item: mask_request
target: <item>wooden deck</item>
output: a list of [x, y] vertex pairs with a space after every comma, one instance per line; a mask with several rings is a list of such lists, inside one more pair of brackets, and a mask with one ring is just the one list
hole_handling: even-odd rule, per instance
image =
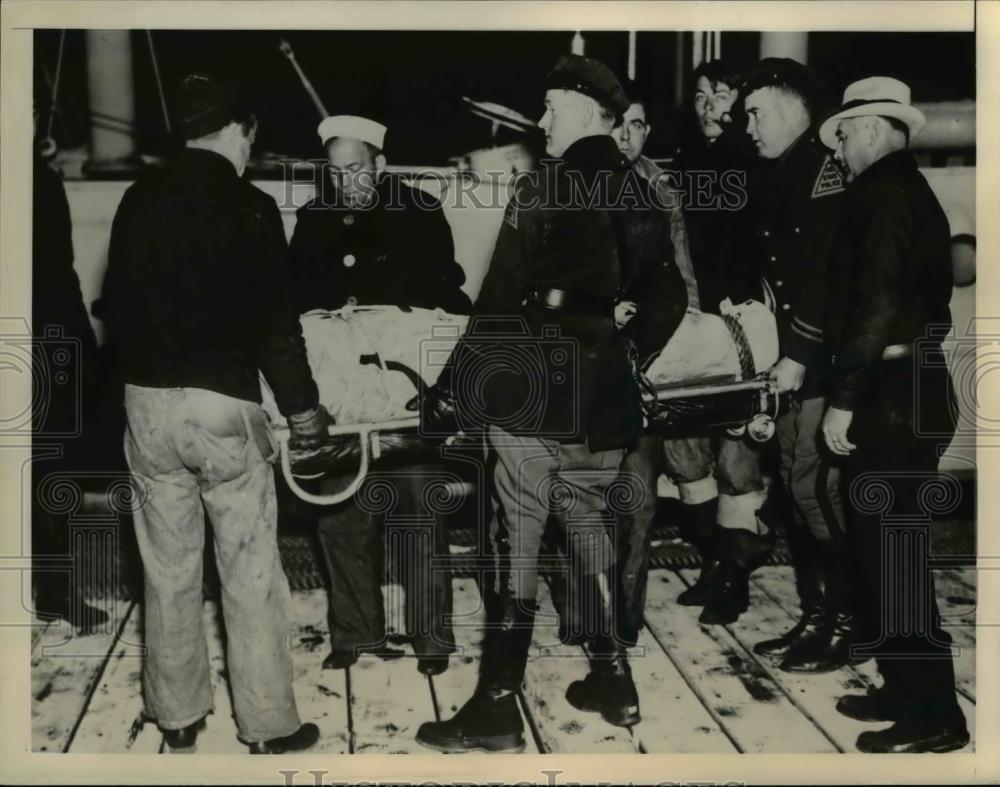
[[[578, 713], [563, 698], [567, 684], [587, 671], [583, 651], [557, 643], [554, 613], [544, 583], [539, 598], [542, 607], [520, 703], [528, 731], [528, 752], [613, 753], [852, 752], [857, 734], [874, 726], [846, 719], [834, 710], [835, 697], [879, 682], [872, 662], [826, 675], [798, 676], [784, 673], [752, 655], [751, 644], [789, 629], [797, 613], [790, 567], [766, 567], [753, 576], [751, 609], [733, 626], [700, 626], [697, 610], [674, 604], [675, 595], [693, 579], [688, 571], [655, 570], [651, 573], [647, 611], [648, 625], [630, 659], [640, 694], [643, 721], [630, 730], [607, 725], [597, 715]], [[476, 682], [482, 609], [474, 581], [455, 578], [455, 628], [459, 650], [445, 674], [429, 678], [418, 673], [413, 657], [389, 662], [365, 657], [348, 670], [324, 671], [320, 667], [328, 647], [325, 592], [295, 593], [295, 690], [303, 720], [315, 721], [323, 732], [318, 753], [429, 753], [413, 740], [422, 721], [450, 717], [469, 696]], [[131, 602], [108, 602], [112, 623], [104, 633], [74, 638], [66, 624], [39, 624], [32, 641], [33, 750], [42, 751], [155, 753], [162, 749], [162, 737], [153, 724], [142, 724], [140, 677], [142, 658], [141, 609]], [[942, 610], [960, 652], [955, 664], [960, 698], [975, 742], [975, 576], [972, 570], [936, 571]], [[205, 618], [208, 628], [216, 707], [198, 741], [198, 753], [238, 753], [247, 751], [237, 740], [228, 692], [217, 603], [205, 602]]]

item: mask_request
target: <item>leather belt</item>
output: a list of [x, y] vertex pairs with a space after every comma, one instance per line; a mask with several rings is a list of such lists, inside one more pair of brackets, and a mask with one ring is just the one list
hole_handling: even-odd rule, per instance
[[548, 309], [579, 315], [606, 318], [612, 318], [614, 311], [614, 302], [610, 299], [601, 298], [587, 294], [555, 288], [535, 288], [526, 292], [521, 305], [533, 304]]
[[[880, 360], [886, 361], [910, 357], [914, 356], [914, 349], [912, 344], [896, 344], [885, 347]], [[836, 364], [839, 357], [835, 354], [830, 359], [832, 363]]]

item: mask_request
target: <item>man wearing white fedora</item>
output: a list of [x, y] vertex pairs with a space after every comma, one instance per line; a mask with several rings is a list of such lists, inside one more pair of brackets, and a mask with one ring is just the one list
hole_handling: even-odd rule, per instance
[[956, 698], [950, 636], [941, 627], [928, 561], [931, 515], [953, 509], [958, 495], [940, 495], [943, 486], [937, 472], [938, 458], [954, 434], [954, 393], [940, 341], [951, 329], [949, 302], [952, 290], [949, 226], [944, 212], [906, 147], [926, 123], [921, 111], [911, 105], [909, 87], [896, 79], [872, 76], [847, 86], [842, 107], [824, 121], [819, 134], [845, 172], [844, 230], [830, 286], [830, 306], [824, 332], [831, 354], [832, 384], [821, 432], [831, 451], [846, 458], [849, 521], [873, 626], [868, 642], [858, 649], [875, 656], [885, 685], [865, 695], [844, 695], [836, 706], [841, 713], [865, 721], [895, 722], [889, 728], [860, 734], [856, 746], [864, 752], [946, 752], [964, 747], [970, 738]]

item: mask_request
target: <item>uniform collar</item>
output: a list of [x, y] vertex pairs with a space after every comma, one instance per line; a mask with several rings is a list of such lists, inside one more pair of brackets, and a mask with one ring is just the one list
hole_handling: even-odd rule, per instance
[[777, 160], [778, 165], [783, 167], [790, 161], [805, 151], [808, 151], [816, 141], [816, 135], [811, 126], [805, 130], [782, 154]]
[[884, 176], [893, 173], [899, 173], [916, 169], [916, 162], [909, 150], [905, 148], [890, 153], [877, 160], [865, 170], [855, 179], [854, 184], [862, 184], [872, 179]]
[[596, 171], [606, 169], [628, 170], [631, 166], [627, 158], [622, 155], [610, 135], [594, 135], [581, 138], [569, 146], [562, 157], [570, 167], [575, 169]]
[[184, 147], [175, 158], [175, 165], [182, 168], [186, 168], [206, 170], [236, 178], [238, 177], [235, 166], [228, 159], [216, 152], [202, 148], [192, 148]]

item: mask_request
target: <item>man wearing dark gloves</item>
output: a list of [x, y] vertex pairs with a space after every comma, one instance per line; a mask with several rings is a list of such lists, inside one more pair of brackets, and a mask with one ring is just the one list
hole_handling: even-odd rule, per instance
[[890, 728], [860, 734], [856, 746], [865, 753], [946, 752], [964, 747], [970, 741], [965, 719], [957, 702], [950, 635], [942, 629], [929, 563], [929, 523], [939, 496], [938, 458], [954, 435], [956, 409], [951, 379], [939, 341], [952, 329], [949, 301], [953, 290], [949, 227], [945, 214], [906, 146], [925, 124], [924, 115], [910, 103], [910, 87], [889, 77], [873, 77], [850, 84], [844, 94], [844, 105], [821, 125], [820, 136], [849, 174], [844, 211], [845, 223], [828, 312], [826, 341], [833, 355], [832, 387], [821, 431], [831, 451], [845, 457], [850, 492], [848, 512], [873, 633], [859, 649], [875, 657], [885, 685], [871, 694], [842, 696], [837, 706], [841, 713], [864, 721], [895, 722]]
[[[330, 161], [322, 168], [315, 198], [299, 210], [291, 244], [293, 304], [300, 314], [316, 308], [332, 310], [351, 305], [393, 305], [401, 307], [440, 308], [450, 313], [467, 314], [472, 308], [468, 297], [461, 289], [465, 273], [455, 260], [452, 233], [438, 200], [385, 171], [385, 126], [369, 118], [339, 114], [324, 119], [317, 129]], [[430, 507], [429, 486], [442, 477], [441, 462], [418, 462], [383, 459], [356, 496], [318, 515], [318, 534], [330, 581], [329, 616], [332, 649], [323, 667], [340, 670], [354, 664], [362, 651], [391, 658], [403, 655], [401, 650], [387, 647], [382, 587], [384, 561], [396, 566], [405, 590], [406, 620], [420, 672], [437, 675], [447, 668], [449, 655], [455, 648], [451, 624], [452, 594], [450, 572], [433, 569], [434, 555], [448, 555], [447, 526]], [[365, 491], [389, 484], [394, 491], [391, 510], [371, 510], [376, 507]], [[320, 482], [323, 494], [341, 491], [350, 479], [330, 475]], [[396, 530], [394, 536], [382, 537], [386, 527]], [[393, 555], [387, 544], [406, 553]]]
[[[481, 585], [486, 608], [486, 628], [478, 686], [472, 698], [448, 721], [423, 723], [416, 737], [421, 744], [441, 751], [513, 751], [524, 747], [524, 732], [515, 696], [523, 678], [534, 624], [540, 540], [550, 511], [555, 511], [566, 533], [567, 550], [583, 574], [584, 602], [595, 624], [589, 638], [590, 674], [567, 689], [567, 700], [580, 710], [600, 713], [607, 722], [625, 727], [639, 722], [639, 704], [624, 645], [615, 637], [614, 564], [605, 493], [618, 474], [624, 448], [632, 444], [642, 430], [640, 399], [622, 340], [629, 341], [640, 358], [662, 348], [681, 320], [687, 300], [683, 280], [669, 255], [669, 226], [662, 211], [653, 210], [650, 188], [618, 151], [610, 133], [630, 104], [616, 76], [603, 63], [571, 54], [562, 58], [547, 78], [546, 111], [540, 122], [552, 160], [514, 195], [508, 207], [468, 332], [453, 353], [439, 383], [424, 396], [424, 433], [438, 427], [433, 421], [437, 399], [455, 397], [459, 423], [471, 429], [485, 422], [492, 510], [490, 541], [493, 551], [492, 572]], [[638, 277], [630, 291], [642, 297], [635, 314], [621, 335], [615, 326], [614, 307], [623, 286]], [[677, 292], [677, 299], [663, 303], [659, 293]], [[664, 221], [663, 233], [656, 234], [650, 226]]]
[[[749, 133], [762, 162], [751, 174], [750, 200], [756, 233], [756, 259], [768, 302], [773, 305], [777, 324], [781, 358], [770, 371], [779, 391], [792, 393], [792, 405], [777, 421], [781, 479], [792, 502], [791, 532], [797, 588], [802, 606], [801, 621], [783, 636], [755, 644], [754, 652], [777, 660], [784, 671], [826, 672], [846, 665], [859, 624], [850, 600], [850, 566], [841, 499], [839, 467], [818, 434], [829, 380], [823, 350], [823, 322], [828, 292], [827, 273], [838, 235], [844, 183], [837, 166], [817, 136], [813, 124], [823, 89], [811, 69], [791, 59], [767, 58], [749, 74], [742, 88]], [[772, 532], [780, 525], [773, 494], [758, 514], [758, 520]]]
[[137, 486], [134, 505], [135, 528], [145, 571], [145, 657], [143, 683], [146, 716], [157, 721], [171, 750], [192, 750], [202, 719], [214, 709], [203, 616], [202, 581], [206, 511], [211, 521], [225, 618], [229, 680], [239, 736], [255, 754], [307, 749], [319, 739], [317, 725], [300, 723], [292, 687], [293, 670], [289, 646], [290, 591], [278, 554], [275, 483], [270, 463], [276, 452], [261, 404], [259, 372], [266, 378], [292, 431], [292, 448], [321, 445], [331, 419], [318, 401], [299, 326], [287, 295], [287, 249], [277, 204], [242, 178], [256, 132], [256, 120], [232, 86], [198, 73], [184, 78], [177, 93], [175, 118], [186, 145], [162, 171], [147, 173], [125, 192], [113, 224], [104, 292], [108, 325], [120, 350], [127, 421], [124, 451]]

